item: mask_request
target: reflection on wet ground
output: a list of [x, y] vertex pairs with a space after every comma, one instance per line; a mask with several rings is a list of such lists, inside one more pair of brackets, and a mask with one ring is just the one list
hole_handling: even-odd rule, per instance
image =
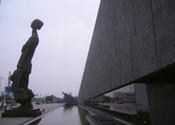
[[41, 118], [38, 119], [28, 125], [38, 125], [39, 122], [40, 124]]
[[95, 112], [90, 108], [82, 106], [79, 106], [65, 105], [46, 114], [37, 119], [31, 124], [27, 123], [26, 125], [126, 125], [126, 122], [120, 122], [123, 120], [116, 120], [116, 118], [109, 117], [109, 116], [104, 113], [100, 112], [97, 113], [95, 110]]
[[[64, 106], [59, 108], [53, 111], [42, 117], [39, 123], [35, 123], [35, 125], [59, 125], [57, 124], [62, 125], [90, 125], [86, 118], [86, 111], [82, 109], [77, 106], [66, 105]], [[33, 123], [32, 125], [34, 125]]]

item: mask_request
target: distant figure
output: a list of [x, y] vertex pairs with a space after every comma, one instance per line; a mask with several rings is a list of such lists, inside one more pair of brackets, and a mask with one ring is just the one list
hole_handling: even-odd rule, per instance
[[43, 107], [43, 112], [44, 114], [45, 110]]
[[7, 110], [12, 109], [12, 104], [13, 103], [9, 102], [6, 109], [9, 109]]
[[4, 101], [2, 101], [1, 108], [2, 110], [4, 106]]
[[27, 109], [32, 109], [33, 107], [31, 103], [31, 100], [34, 96], [33, 92], [29, 89], [28, 88], [29, 76], [30, 74], [32, 69], [32, 65], [31, 61], [34, 54], [36, 48], [39, 42], [38, 33], [37, 35], [37, 30], [40, 30], [43, 25], [43, 22], [37, 19], [35, 19], [31, 24], [32, 31], [32, 35], [31, 36], [23, 47], [21, 51], [22, 52], [21, 56], [17, 65], [17, 68], [12, 75], [10, 79], [13, 81], [12, 86], [12, 90], [14, 94], [15, 100], [20, 103], [21, 103], [21, 106], [18, 108]]

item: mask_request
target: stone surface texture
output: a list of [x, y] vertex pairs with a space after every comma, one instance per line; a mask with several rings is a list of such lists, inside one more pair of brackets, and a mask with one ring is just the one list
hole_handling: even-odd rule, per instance
[[175, 57], [175, 4], [174, 0], [102, 0], [100, 4], [99, 10], [90, 47], [82, 81], [81, 86], [79, 92], [79, 101], [81, 102], [84, 100], [97, 96], [106, 92], [126, 85], [137, 79], [141, 78], [145, 76], [169, 65], [170, 64], [174, 64], [175, 60], [174, 55]]

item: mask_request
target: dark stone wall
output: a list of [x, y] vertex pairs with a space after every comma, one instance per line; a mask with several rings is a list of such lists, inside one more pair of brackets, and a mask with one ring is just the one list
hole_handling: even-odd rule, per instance
[[174, 119], [175, 113], [175, 106], [174, 108], [175, 100], [174, 96], [175, 94], [175, 85], [171, 84], [161, 84], [155, 83], [157, 84], [151, 83], [150, 83], [148, 84], [147, 85], [148, 98], [150, 113], [150, 118], [152, 125], [175, 125], [175, 117]]
[[96, 22], [92, 39], [81, 85], [79, 92], [79, 98], [80, 102], [87, 99], [101, 94], [116, 88], [126, 85], [132, 81], [159, 70], [159, 69], [175, 62], [175, 1], [173, 0], [101, 0], [101, 2]]
[[147, 92], [147, 85], [142, 83], [140, 84], [134, 84], [134, 89], [136, 98], [137, 110], [138, 113], [147, 113], [148, 115], [149, 111], [148, 97]]
[[175, 57], [174, 59], [175, 53], [175, 0], [152, 0], [152, 9], [154, 24], [155, 37], [155, 41], [157, 57], [157, 63], [159, 68], [175, 62]]

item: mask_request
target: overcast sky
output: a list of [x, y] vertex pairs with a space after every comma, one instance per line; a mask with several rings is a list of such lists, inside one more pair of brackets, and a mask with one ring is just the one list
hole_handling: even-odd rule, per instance
[[[73, 96], [77, 96], [79, 89], [84, 69], [89, 47], [93, 31], [98, 10], [99, 6], [100, 0], [1, 0], [0, 11], [0, 77], [4, 77], [7, 81], [8, 72], [10, 71], [13, 72], [16, 68], [21, 52], [22, 47], [31, 35], [31, 31], [30, 24], [35, 18], [41, 19], [44, 23], [44, 25], [40, 31], [38, 31], [40, 41], [32, 60], [32, 72], [30, 76], [29, 87], [35, 94], [39, 93], [43, 96], [53, 94], [57, 96], [62, 97], [62, 91], [67, 92], [72, 92]], [[1, 80], [1, 92], [3, 87], [6, 83], [2, 80]]]

